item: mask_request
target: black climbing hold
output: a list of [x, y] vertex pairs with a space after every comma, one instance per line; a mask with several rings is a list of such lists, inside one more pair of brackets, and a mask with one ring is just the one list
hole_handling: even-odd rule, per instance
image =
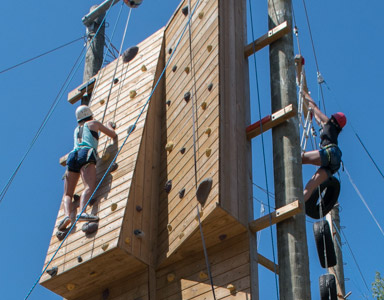
[[139, 212], [141, 212], [143, 210], [141, 206], [137, 205], [136, 207], [136, 211]]
[[103, 300], [108, 300], [110, 292], [109, 293], [109, 289], [105, 289], [102, 294]]
[[111, 166], [110, 168], [110, 172], [113, 172], [117, 170], [118, 169], [118, 165], [115, 161]]
[[168, 53], [171, 54], [173, 50], [171, 49], [173, 48], [169, 48]]
[[128, 134], [134, 131], [136, 127], [136, 126], [137, 125], [133, 124], [129, 126], [127, 130]]
[[116, 129], [116, 123], [115, 122], [111, 122], [111, 127], [114, 129]]
[[[315, 239], [316, 245], [321, 266], [324, 268], [334, 267], [337, 263], [335, 250], [331, 232], [328, 221], [322, 220], [313, 224], [313, 228]], [[323, 250], [325, 245], [325, 251]]]
[[185, 147], [184, 147], [180, 149], [180, 153], [183, 154], [185, 153], [186, 149]]
[[196, 196], [199, 203], [203, 206], [205, 205], [206, 201], [211, 190], [213, 181], [212, 178], [207, 178], [203, 180], [199, 185], [196, 192]]
[[336, 287], [336, 283], [335, 276], [332, 274], [324, 274], [319, 277], [320, 297], [321, 300], [336, 300], [338, 299]]
[[188, 92], [184, 94], [184, 100], [187, 102], [190, 100], [191, 94], [192, 93]]
[[183, 188], [183, 189], [179, 191], [179, 198], [183, 198], [185, 194], [185, 188]]
[[80, 200], [80, 196], [78, 194], [74, 194], [76, 195], [73, 195], [73, 201], [76, 202]]
[[137, 46], [133, 46], [124, 51], [123, 55], [122, 53], [123, 61], [125, 63], [127, 63], [134, 59], [137, 54], [139, 50], [139, 49]]
[[113, 81], [114, 84], [117, 84], [119, 81], [118, 77], [117, 79], [116, 77]]
[[173, 73], [174, 72], [177, 70], [177, 66], [175, 64], [172, 69]]
[[210, 83], [208, 86], [208, 91], [211, 91], [213, 87], [213, 83]]
[[144, 233], [140, 230], [139, 229], [135, 229], [134, 231], [135, 237], [136, 235], [139, 239], [140, 238], [144, 237]]
[[182, 8], [182, 12], [184, 16], [187, 16], [189, 11], [189, 7], [187, 6], [186, 6]]
[[56, 276], [58, 271], [58, 267], [54, 266], [53, 268], [46, 270], [46, 274], [47, 272], [51, 277]]
[[320, 203], [322, 210], [322, 216], [325, 216], [328, 212], [332, 210], [338, 199], [340, 191], [340, 183], [335, 176], [330, 177], [324, 182], [320, 186], [320, 192], [321, 196], [325, 190], [325, 195], [321, 197], [321, 202], [320, 200], [318, 204], [319, 193], [319, 189], [315, 189], [310, 198], [306, 201], [305, 206], [306, 214], [312, 218], [317, 219], [321, 219], [320, 208]]
[[81, 256], [78, 256], [77, 259], [77, 260], [80, 264], [83, 260]]
[[57, 237], [59, 241], [62, 241], [65, 237], [69, 231], [70, 228], [68, 228], [62, 231], [58, 230], [56, 233], [56, 237]]
[[221, 234], [223, 235], [219, 235], [220, 242], [221, 241], [222, 241], [226, 239], [227, 237], [227, 235], [225, 234]]
[[97, 231], [98, 229], [98, 222], [89, 222], [85, 223], [82, 227], [82, 231], [87, 234], [91, 234]]
[[168, 180], [165, 185], [164, 188], [164, 190], [167, 192], [165, 193], [169, 193], [171, 191], [172, 187], [172, 180]]
[[167, 100], [166, 103], [169, 107], [171, 103], [171, 100]]

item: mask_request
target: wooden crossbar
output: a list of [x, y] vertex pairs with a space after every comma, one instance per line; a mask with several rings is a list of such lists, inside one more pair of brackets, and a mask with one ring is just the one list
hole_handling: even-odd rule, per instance
[[68, 102], [70, 102], [72, 104], [76, 103], [78, 101], [83, 97], [86, 92], [88, 92], [89, 95], [92, 92], [95, 85], [96, 80], [94, 77], [87, 82], [83, 84], [76, 89], [72, 91], [68, 94]]
[[297, 214], [303, 210], [302, 205], [300, 205], [299, 200], [297, 200], [287, 205], [277, 209], [273, 212], [270, 214], [264, 216], [249, 223], [249, 227], [252, 232], [255, 233], [270, 226], [287, 219]]
[[291, 32], [291, 27], [288, 25], [287, 20], [279, 25], [272, 29], [268, 31], [268, 32], [245, 47], [244, 52], [246, 58], [275, 41], [279, 39], [283, 36]]
[[61, 157], [60, 157], [59, 161], [60, 165], [65, 166], [66, 166], [66, 163], [69, 153], [65, 155]]
[[279, 266], [277, 265], [273, 262], [267, 258], [262, 255], [258, 253], [258, 263], [266, 268], [271, 271], [277, 274], [279, 274]]
[[[260, 121], [248, 126], [246, 129], [246, 134], [248, 139], [251, 139], [255, 137], [260, 134], [261, 134], [261, 128], [264, 132], [278, 125], [296, 115], [296, 112], [292, 104], [291, 104], [276, 112], [271, 115], [264, 118]], [[262, 124], [262, 126], [259, 125]]]

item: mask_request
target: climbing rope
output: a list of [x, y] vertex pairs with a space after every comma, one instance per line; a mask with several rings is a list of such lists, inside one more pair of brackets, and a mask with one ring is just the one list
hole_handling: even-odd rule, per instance
[[[258, 106], [260, 125], [262, 148], [263, 159], [264, 169], [265, 184], [267, 191], [268, 208], [270, 225], [272, 225], [271, 207], [270, 202], [270, 198], [268, 180], [265, 151], [264, 135], [262, 121], [261, 123], [262, 118], [261, 111], [261, 103], [259, 89], [259, 85], [257, 68], [257, 64], [255, 47], [255, 43], [252, 43], [253, 47], [253, 52], [255, 72], [255, 77], [257, 94]], [[270, 230], [272, 249], [273, 256], [275, 281], [276, 295], [277, 299], [279, 299], [279, 293], [277, 273], [276, 264], [276, 259], [274, 241], [272, 226], [269, 226]], [[251, 0], [249, 0], [250, 19], [251, 23], [252, 40], [255, 41], [254, 27], [252, 13], [252, 7]], [[278, 18], [276, 13], [277, 20]]]
[[[109, 166], [90, 197], [87, 202], [83, 209], [79, 214], [79, 217], [75, 221], [68, 231], [68, 232], [64, 238], [61, 242], [49, 261], [41, 273], [28, 293], [24, 300], [28, 299], [31, 294], [38, 283], [42, 276], [48, 268], [57, 254], [77, 223], [80, 216], [85, 210], [105, 179], [116, 160], [122, 149], [125, 145], [132, 131], [131, 130], [126, 137], [123, 142], [121, 146], [112, 160]], [[143, 113], [145, 109], [148, 105], [161, 80], [164, 75], [167, 68], [171, 60], [179, 45], [182, 38], [183, 37], [191, 19], [189, 19], [181, 34], [179, 39], [175, 46], [174, 50], [170, 56], [157, 81], [144, 106], [140, 111], [133, 125], [136, 126]], [[198, 1], [193, 12], [195, 11], [198, 4], [199, 4], [200, 0]], [[103, 23], [105, 18], [108, 14], [109, 10], [108, 10], [104, 18]], [[95, 36], [98, 34], [96, 32]]]

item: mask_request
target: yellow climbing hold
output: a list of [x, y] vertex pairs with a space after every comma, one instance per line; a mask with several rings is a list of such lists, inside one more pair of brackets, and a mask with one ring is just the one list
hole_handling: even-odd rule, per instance
[[167, 228], [170, 233], [172, 230], [173, 229], [171, 224], [167, 224]]
[[201, 271], [199, 274], [199, 278], [202, 280], [204, 280], [208, 278], [208, 276], [205, 272]]
[[171, 141], [167, 143], [165, 147], [166, 151], [167, 151], [171, 152], [173, 149], [174, 145], [175, 144]]
[[99, 101], [99, 104], [102, 105], [105, 103], [105, 99], [104, 101], [103, 99]]
[[213, 48], [212, 45], [208, 45], [207, 48], [208, 52], [211, 52], [212, 48]]
[[105, 162], [106, 160], [107, 162], [110, 157], [110, 153], [107, 152], [105, 153], [104, 154], [101, 159], [103, 159], [101, 160]]
[[179, 236], [179, 239], [182, 239], [184, 236], [184, 232], [181, 232]]
[[201, 107], [203, 110], [206, 110], [207, 106], [207, 104], [204, 100], [204, 102], [202, 102]]
[[[200, 219], [203, 215], [203, 211], [200, 211], [199, 213], [200, 215]], [[197, 222], [199, 220], [198, 216], [196, 216], [195, 219]]]
[[117, 204], [116, 203], [112, 203], [111, 207], [111, 211], [115, 211], [117, 208]]
[[204, 12], [200, 12], [198, 15], [199, 19], [202, 19], [204, 16]]
[[129, 245], [131, 241], [129, 237], [125, 238], [124, 243], [125, 241], [125, 244]]
[[211, 133], [211, 131], [212, 131], [210, 127], [208, 127], [205, 131], [205, 135], [206, 133], [209, 137]]
[[190, 70], [191, 69], [187, 66], [186, 68], [185, 66], [184, 72], [185, 70], [186, 74], [189, 74]]
[[211, 150], [212, 152], [211, 148], [207, 148], [205, 152], [205, 153], [208, 158], [211, 154]]
[[171, 273], [170, 272], [167, 276], [167, 281], [170, 282], [174, 281], [175, 277], [175, 274]]
[[131, 99], [135, 97], [137, 94], [135, 90], [131, 90], [129, 94]]
[[76, 286], [74, 285], [76, 284], [68, 283], [66, 286], [67, 290], [70, 291], [74, 290]]
[[236, 291], [236, 287], [232, 284], [228, 284], [230, 285], [227, 285], [227, 289], [232, 293]]
[[103, 244], [101, 248], [102, 248], [103, 251], [106, 251], [108, 249], [109, 245], [109, 243], [104, 243], [106, 244]]
[[142, 65], [141, 70], [143, 72], [147, 71], [147, 67], [144, 65]]

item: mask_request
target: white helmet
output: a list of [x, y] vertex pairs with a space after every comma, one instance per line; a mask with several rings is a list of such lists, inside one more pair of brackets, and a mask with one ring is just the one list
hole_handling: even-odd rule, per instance
[[136, 8], [136, 7], [140, 6], [140, 5], [142, 2], [142, 0], [124, 0], [124, 3], [130, 7], [132, 8]]
[[91, 110], [88, 106], [84, 105], [82, 105], [77, 108], [75, 113], [76, 115], [77, 122], [83, 121], [82, 120], [87, 118], [93, 116], [93, 114]]

